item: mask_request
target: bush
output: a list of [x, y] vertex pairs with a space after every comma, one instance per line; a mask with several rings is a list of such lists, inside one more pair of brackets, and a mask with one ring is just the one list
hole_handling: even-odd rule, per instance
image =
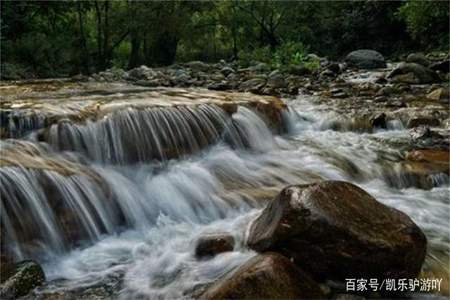
[[307, 56], [308, 52], [308, 48], [301, 43], [288, 42], [281, 45], [273, 51], [268, 47], [257, 48], [256, 50], [246, 52], [242, 51], [239, 54], [239, 62], [241, 66], [248, 66], [253, 64], [256, 62], [261, 62], [269, 64], [273, 68], [278, 68], [290, 65], [302, 65], [311, 70], [312, 71], [318, 69], [320, 65], [318, 60], [309, 58]]
[[408, 32], [411, 34], [412, 38], [428, 48], [440, 47], [443, 49], [448, 50], [449, 38], [448, 34], [449, 30], [449, 5], [447, 1], [408, 1], [398, 9], [397, 16], [406, 23]]

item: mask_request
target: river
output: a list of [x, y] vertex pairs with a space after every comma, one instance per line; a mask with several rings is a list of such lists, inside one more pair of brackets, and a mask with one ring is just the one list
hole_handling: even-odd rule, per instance
[[[124, 299], [179, 298], [190, 294], [195, 288], [212, 281], [256, 254], [242, 245], [248, 223], [258, 214], [268, 200], [286, 185], [312, 182], [323, 179], [350, 181], [361, 187], [383, 203], [405, 212], [419, 225], [428, 238], [428, 253], [424, 269], [448, 277], [450, 234], [450, 208], [448, 176], [435, 177], [436, 186], [429, 191], [406, 185], [399, 166], [403, 141], [409, 140], [409, 134], [399, 121], [389, 123], [386, 130], [381, 129], [371, 133], [333, 130], [336, 122], [345, 122], [331, 105], [317, 104], [312, 96], [300, 95], [295, 99], [285, 100], [288, 108], [284, 115], [287, 132], [281, 135], [273, 134], [259, 115], [247, 108], [240, 106], [232, 118], [240, 133], [229, 134], [242, 140], [246, 147], [223, 139], [196, 153], [161, 162], [138, 162], [117, 164], [108, 162], [105, 145], [97, 144], [93, 138], [90, 154], [71, 153], [101, 177], [116, 200], [106, 203], [108, 196], [93, 186], [88, 177], [75, 175], [70, 178], [55, 175], [51, 178], [65, 195], [63, 199], [82, 217], [80, 222], [89, 239], [68, 248], [51, 222], [52, 215], [44, 205], [45, 200], [34, 194], [35, 220], [48, 220], [37, 224], [46, 234], [38, 251], [16, 248], [18, 256], [38, 258], [50, 282], [34, 293], [84, 293], [89, 289], [94, 293]], [[195, 240], [209, 232], [227, 232], [232, 234], [237, 242], [234, 251], [223, 253], [207, 260], [198, 260], [194, 255]], [[14, 181], [30, 194], [39, 193], [39, 183], [30, 183], [32, 174], [12, 168], [3, 168], [1, 175]], [[137, 143], [145, 134], [137, 132], [128, 139]]]

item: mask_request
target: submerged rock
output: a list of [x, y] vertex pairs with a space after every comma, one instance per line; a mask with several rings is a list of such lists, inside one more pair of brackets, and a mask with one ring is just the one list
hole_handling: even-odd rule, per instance
[[2, 270], [2, 282], [0, 286], [0, 298], [5, 300], [8, 299], [15, 299], [19, 297], [23, 296], [29, 293], [34, 288], [43, 284], [45, 280], [45, 276], [43, 271], [40, 265], [33, 261], [29, 260], [27, 261], [23, 261], [16, 264], [9, 270]]
[[293, 264], [289, 259], [279, 254], [273, 253], [265, 253], [257, 256], [251, 259], [236, 270], [227, 274], [211, 286], [199, 299], [209, 299], [323, 299], [325, 297], [317, 283], [313, 281], [310, 277]]
[[376, 51], [365, 49], [357, 50], [352, 52], [348, 54], [345, 60], [351, 66], [363, 69], [369, 69], [382, 68], [386, 67], [385, 59], [384, 59], [383, 55]]
[[414, 278], [419, 272], [425, 257], [426, 247], [426, 238], [418, 226], [406, 215], [377, 201], [362, 189], [350, 183], [335, 181], [325, 181], [319, 183], [291, 186], [286, 188], [266, 207], [258, 218], [251, 224], [247, 241], [248, 246], [257, 251], [276, 251], [290, 258], [303, 269], [313, 274], [316, 278], [344, 280], [346, 278]]
[[235, 242], [233, 237], [229, 234], [225, 233], [219, 233], [215, 234], [210, 234], [200, 237], [197, 241], [195, 251], [195, 255], [197, 258], [210, 257], [215, 255], [221, 253], [229, 251], [233, 251]]

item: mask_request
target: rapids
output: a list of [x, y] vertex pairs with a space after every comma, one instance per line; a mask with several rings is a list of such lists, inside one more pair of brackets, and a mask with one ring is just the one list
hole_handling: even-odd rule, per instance
[[[229, 118], [219, 108], [204, 106], [195, 112], [186, 110], [177, 115], [165, 115], [160, 111], [132, 116], [133, 112], [121, 112], [117, 121], [106, 120], [82, 125], [52, 125], [48, 143], [38, 143], [36, 135], [30, 134], [25, 139], [34, 146], [24, 147], [32, 158], [36, 155], [65, 162], [50, 169], [30, 171], [23, 167], [6, 165], [0, 170], [1, 192], [10, 196], [1, 202], [13, 215], [2, 214], [11, 249], [19, 259], [34, 258], [43, 264], [49, 283], [34, 293], [84, 293], [89, 287], [89, 293], [122, 299], [175, 298], [192, 295], [193, 291], [242, 263], [256, 253], [243, 248], [246, 226], [283, 186], [327, 179], [351, 181], [372, 194], [375, 198], [408, 214], [422, 229], [428, 238], [429, 248], [425, 269], [448, 275], [450, 235], [449, 188], [447, 175], [435, 179], [436, 186], [430, 190], [422, 190], [402, 184], [402, 174], [388, 180], [385, 175], [387, 169], [395, 172], [401, 153], [401, 144], [408, 139], [408, 133], [399, 122], [392, 122], [387, 130], [379, 130], [372, 133], [333, 130], [333, 124], [345, 121], [330, 107], [314, 104], [308, 96], [300, 96], [294, 100], [286, 100], [289, 109], [283, 114], [287, 132], [282, 135], [274, 135], [260, 116], [252, 110], [242, 106]], [[230, 232], [236, 239], [235, 251], [221, 254], [209, 260], [197, 260], [194, 255], [195, 240], [206, 232]], [[48, 197], [49, 186], [54, 186], [52, 194], [74, 214], [68, 217], [79, 227], [80, 242], [70, 243], [72, 233], [59, 223]], [[164, 154], [158, 141], [177, 144], [189, 143], [187, 153], [176, 159], [155, 161], [154, 157], [163, 158]], [[28, 234], [37, 227], [40, 233], [29, 246], [21, 246], [19, 234], [12, 228], [21, 228]], [[31, 220], [20, 220], [22, 209], [32, 210]], [[28, 200], [20, 206], [13, 205], [18, 196]], [[43, 173], [47, 183], [39, 182], [37, 172]], [[18, 147], [5, 140], [1, 147]], [[209, 147], [199, 147], [198, 143], [207, 143]], [[134, 122], [142, 122], [138, 131]], [[181, 119], [171, 123], [171, 116]], [[401, 182], [393, 187], [391, 180]], [[208, 132], [202, 139], [200, 132]], [[62, 129], [66, 134], [57, 134]]]

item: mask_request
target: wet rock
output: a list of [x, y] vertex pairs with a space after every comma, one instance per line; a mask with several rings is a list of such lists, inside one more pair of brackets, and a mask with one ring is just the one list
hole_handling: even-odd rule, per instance
[[438, 75], [432, 70], [422, 65], [415, 63], [401, 63], [393, 70], [392, 70], [388, 77], [391, 81], [396, 82], [412, 84], [423, 84], [436, 82], [440, 80]]
[[207, 89], [212, 90], [224, 91], [227, 90], [231, 89], [231, 87], [227, 82], [223, 81], [219, 82], [216, 82], [211, 84], [207, 86]]
[[394, 169], [395, 172], [388, 173], [385, 177], [388, 184], [396, 188], [403, 188], [414, 187], [424, 189], [429, 189], [444, 184], [448, 184], [449, 180], [449, 154], [448, 150], [436, 149], [421, 149], [419, 150], [414, 150], [406, 153], [404, 161], [397, 165]]
[[271, 73], [270, 73], [268, 78], [267, 85], [273, 88], [283, 88], [287, 86], [286, 82], [283, 75], [277, 70], [276, 70]]
[[330, 90], [331, 97], [336, 98], [347, 98], [348, 96], [348, 95], [343, 89], [339, 88], [334, 88]]
[[235, 242], [233, 237], [229, 234], [225, 233], [218, 233], [216, 234], [209, 234], [201, 237], [196, 241], [195, 255], [197, 258], [201, 258], [214, 256], [220, 253], [229, 251], [233, 251]]
[[29, 293], [34, 288], [43, 284], [45, 280], [45, 276], [43, 271], [40, 265], [33, 261], [29, 260], [20, 262], [14, 265], [10, 270], [2, 271], [2, 282], [0, 286], [0, 298], [5, 300], [8, 299], [15, 299], [19, 297], [23, 296]]
[[445, 73], [449, 73], [450, 64], [450, 60], [446, 60], [444, 61], [436, 62], [430, 65], [430, 69], [435, 71], [439, 71]]
[[334, 73], [335, 74], [341, 73], [340, 72], [341, 70], [339, 64], [337, 63], [331, 63], [326, 66], [326, 69]]
[[382, 68], [386, 67], [385, 59], [384, 59], [383, 55], [376, 51], [365, 49], [357, 50], [349, 53], [346, 58], [345, 61], [351, 66], [363, 69], [369, 69]]
[[388, 98], [384, 96], [378, 96], [374, 98], [374, 102], [377, 103], [383, 103], [388, 101]]
[[407, 124], [407, 128], [412, 128], [420, 126], [425, 126], [436, 127], [440, 125], [440, 121], [436, 118], [432, 117], [414, 117], [409, 120]]
[[208, 72], [211, 68], [212, 67], [208, 64], [201, 61], [193, 61], [189, 62], [184, 64], [184, 65], [189, 68], [196, 71]]
[[248, 70], [252, 72], [266, 72], [270, 71], [270, 66], [268, 64], [264, 63], [259, 63], [257, 64], [249, 67]]
[[150, 68], [144, 65], [141, 66], [136, 68], [135, 68], [127, 72], [126, 78], [133, 80], [137, 80], [141, 79], [144, 80], [149, 79], [155, 76], [155, 72]]
[[240, 84], [239, 89], [243, 91], [257, 92], [258, 91], [266, 85], [266, 79], [262, 78], [252, 78]]
[[387, 128], [386, 119], [386, 114], [384, 113], [380, 113], [382, 114], [375, 115], [375, 116], [371, 118], [370, 122], [372, 126], [372, 127], [377, 128], [381, 128], [385, 129]]
[[326, 69], [320, 73], [320, 77], [322, 78], [327, 77], [335, 77], [337, 74], [331, 70], [330, 69]]
[[441, 102], [449, 102], [450, 94], [448, 88], [437, 88], [429, 93], [429, 94], [426, 95], [427, 99], [433, 100]]
[[307, 274], [302, 271], [285, 257], [275, 253], [267, 253], [258, 255], [247, 262], [236, 270], [229, 273], [221, 278], [209, 288], [199, 299], [208, 299], [323, 299], [325, 296], [318, 285]]
[[427, 162], [432, 163], [443, 164], [448, 165], [450, 160], [450, 154], [448, 151], [444, 150], [423, 149], [421, 150], [417, 150], [411, 151], [406, 154], [406, 159], [410, 161]]
[[223, 67], [220, 71], [224, 76], [228, 76], [228, 75], [233, 73], [236, 71], [233, 68], [227, 66]]
[[399, 99], [390, 99], [392, 100], [388, 100], [388, 102], [386, 104], [387, 107], [400, 108], [406, 107], [406, 106], [405, 102]]
[[423, 139], [432, 138], [433, 137], [432, 133], [433, 133], [428, 126], [420, 126], [412, 129], [409, 133], [413, 139], [414, 140], [419, 140]]
[[412, 53], [407, 56], [406, 61], [412, 63], [416, 63], [421, 65], [427, 67], [430, 65], [430, 61], [426, 58], [426, 56], [420, 53]]
[[266, 207], [258, 218], [251, 224], [247, 241], [248, 246], [257, 251], [273, 251], [278, 252], [290, 258], [303, 269], [320, 279], [371, 278], [414, 278], [420, 271], [426, 253], [426, 238], [418, 226], [404, 213], [380, 203], [367, 193], [351, 183], [335, 181], [325, 181], [313, 184], [290, 186], [286, 188]]
[[389, 96], [395, 93], [395, 89], [391, 86], [387, 86], [383, 87], [377, 91], [376, 96]]

